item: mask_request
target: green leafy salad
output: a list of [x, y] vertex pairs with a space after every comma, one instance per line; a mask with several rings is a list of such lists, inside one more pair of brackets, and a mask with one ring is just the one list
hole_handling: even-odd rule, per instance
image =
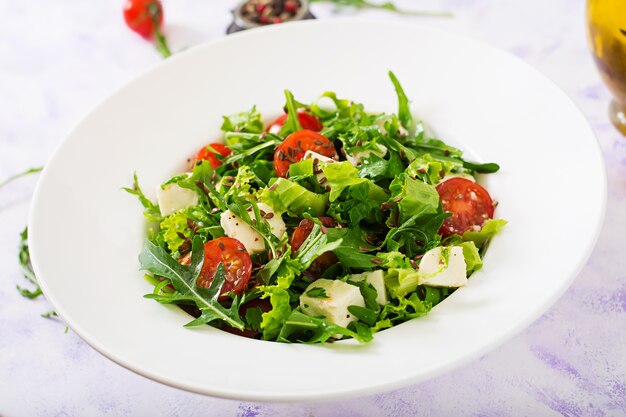
[[156, 203], [145, 197], [137, 182], [125, 190], [139, 197], [150, 229], [138, 261], [155, 290], [145, 296], [164, 304], [176, 304], [195, 317], [185, 326], [190, 327], [208, 324], [239, 335], [273, 341], [312, 343], [354, 338], [361, 342], [371, 341], [373, 333], [425, 314], [457, 288], [466, 285], [468, 277], [482, 266], [481, 257], [489, 241], [507, 222], [494, 218], [495, 205], [486, 189], [474, 181], [474, 175], [498, 172], [498, 164], [466, 161], [461, 151], [427, 135], [423, 126], [410, 112], [408, 99], [394, 73], [388, 73], [398, 98], [398, 114], [368, 113], [364, 106], [326, 91], [315, 103], [301, 103], [287, 90], [284, 114], [266, 126], [256, 108], [223, 118], [223, 140], [203, 146], [190, 162], [189, 171], [173, 176], [158, 187]]

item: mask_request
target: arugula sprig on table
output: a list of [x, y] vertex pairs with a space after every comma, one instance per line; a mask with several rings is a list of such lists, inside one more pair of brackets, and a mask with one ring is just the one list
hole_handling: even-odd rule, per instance
[[401, 9], [392, 2], [388, 1], [379, 3], [366, 0], [310, 0], [313, 2], [321, 3], [323, 2], [335, 4], [338, 9], [349, 7], [357, 9], [376, 9], [385, 10], [396, 13], [406, 15], [424, 16], [443, 17], [452, 17], [452, 13], [444, 11], [424, 11]]

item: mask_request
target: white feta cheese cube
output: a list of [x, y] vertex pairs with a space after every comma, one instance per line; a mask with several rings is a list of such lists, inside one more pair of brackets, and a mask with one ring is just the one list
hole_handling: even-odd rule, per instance
[[[265, 245], [263, 237], [251, 226], [230, 210], [227, 210], [220, 215], [220, 224], [224, 230], [226, 236], [239, 240], [244, 246], [250, 255], [261, 253], [265, 251]], [[268, 205], [259, 202], [258, 207], [265, 214], [264, 218], [268, 223], [272, 234], [279, 238], [283, 236], [286, 231], [286, 226], [281, 216], [277, 215]], [[251, 207], [248, 211], [251, 217], [254, 218], [254, 214]]]
[[[467, 283], [466, 270], [466, 264], [464, 259], [462, 247], [457, 246], [453, 246], [445, 249], [441, 247], [437, 247], [425, 253], [420, 262], [418, 272], [418, 276], [419, 284], [436, 287], [458, 287], [463, 286]], [[444, 258], [447, 254], [447, 260]]]
[[384, 145], [376, 144], [379, 150], [367, 149], [362, 151], [358, 151], [351, 154], [346, 153], [346, 158], [352, 165], [357, 166], [361, 164], [363, 159], [364, 158], [374, 154], [382, 158], [386, 155], [387, 149]]
[[166, 185], [165, 187], [158, 186], [156, 192], [158, 205], [162, 216], [168, 216], [180, 210], [193, 206], [198, 205], [199, 201], [198, 194], [194, 190], [183, 188], [174, 183]]
[[[320, 185], [324, 185], [327, 181], [326, 177], [324, 173], [321, 169], [320, 163], [324, 165], [327, 164], [337, 162], [333, 159], [325, 156], [310, 150], [307, 150], [304, 155], [302, 159], [313, 159], [314, 163], [314, 170], [320, 172], [316, 172], [316, 177]], [[315, 163], [316, 159], [319, 162]]]
[[449, 179], [454, 178], [464, 178], [474, 182], [476, 182], [476, 178], [471, 175], [466, 173], [451, 173], [446, 175], [442, 178], [440, 182], [443, 182]]
[[[319, 279], [309, 285], [300, 297], [300, 307], [303, 313], [312, 316], [322, 316], [326, 319], [340, 326], [345, 327], [350, 323], [358, 319], [348, 311], [348, 307], [353, 305], [365, 307], [365, 303], [358, 287], [339, 280]], [[317, 288], [324, 290], [310, 292]]]
[[384, 270], [375, 270], [377, 271], [366, 272], [359, 274], [355, 274], [351, 275], [350, 280], [357, 282], [365, 280], [369, 284], [373, 286], [377, 293], [377, 297], [376, 300], [380, 305], [384, 305], [388, 303], [388, 298], [386, 289], [384, 281]]
[[[281, 238], [286, 232], [286, 226], [284, 221], [280, 215], [276, 214], [274, 210], [268, 205], [263, 203], [257, 203], [258, 208], [261, 212], [261, 215], [268, 223], [271, 233], [278, 238]], [[251, 217], [254, 218], [254, 214], [251, 208], [247, 210], [249, 211]]]

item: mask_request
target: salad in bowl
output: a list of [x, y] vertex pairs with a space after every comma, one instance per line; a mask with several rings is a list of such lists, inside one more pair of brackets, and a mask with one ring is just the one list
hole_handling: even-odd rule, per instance
[[467, 161], [460, 150], [428, 135], [423, 124], [412, 116], [408, 99], [394, 73], [388, 73], [398, 98], [398, 111], [394, 114], [368, 112], [362, 104], [341, 98], [332, 92], [324, 92], [318, 101], [307, 104], [298, 101], [286, 90], [284, 113], [266, 126], [256, 108], [223, 118], [223, 141], [206, 144], [188, 161], [189, 171], [172, 176], [158, 187], [156, 202], [146, 197], [135, 178], [134, 186], [125, 190], [140, 197], [149, 231], [138, 261], [155, 290], [145, 296], [164, 304], [176, 304], [195, 317], [185, 326], [211, 325], [238, 335], [279, 342], [321, 343], [350, 337], [362, 342], [370, 341], [374, 333], [425, 314], [459, 287], [466, 285], [468, 277], [482, 266], [482, 257], [491, 238], [503, 228], [507, 221], [494, 218], [496, 204], [487, 190], [476, 181], [477, 175], [498, 172], [498, 164]]

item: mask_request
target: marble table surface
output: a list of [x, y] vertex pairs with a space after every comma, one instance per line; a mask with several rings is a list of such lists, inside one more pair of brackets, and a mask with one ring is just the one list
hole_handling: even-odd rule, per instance
[[[606, 221], [589, 261], [569, 289], [549, 311], [515, 338], [475, 361], [442, 376], [392, 392], [331, 402], [285, 404], [240, 402], [192, 394], [153, 382], [122, 368], [93, 350], [57, 320], [39, 317], [53, 308], [45, 299], [27, 300], [16, 293], [15, 284], [26, 285], [17, 262], [18, 235], [26, 224], [31, 196], [37, 180], [36, 176], [23, 178], [0, 190], [0, 415], [4, 417], [25, 416], [286, 416], [303, 417], [344, 416], [621, 416], [626, 415], [626, 218], [626, 141], [607, 120], [608, 91], [601, 83], [585, 46], [584, 0], [397, 0], [397, 4], [416, 8], [454, 11], [454, 18], [401, 17], [382, 11], [344, 11], [337, 15], [328, 4], [315, 4], [312, 11], [324, 20], [349, 15], [397, 20], [438, 27], [469, 35], [513, 53], [550, 77], [578, 104], [594, 128], [604, 154], [609, 182]], [[0, 0], [0, 180], [28, 168], [43, 165], [71, 128], [100, 101], [133, 78], [155, 65], [161, 59], [149, 45], [125, 28], [121, 12], [122, 1], [95, 0]], [[167, 30], [175, 51], [221, 37], [231, 19], [230, 10], [237, 0], [165, 0]], [[585, 174], [583, 167], [570, 178]], [[576, 201], [563, 202], [563, 210]]]

